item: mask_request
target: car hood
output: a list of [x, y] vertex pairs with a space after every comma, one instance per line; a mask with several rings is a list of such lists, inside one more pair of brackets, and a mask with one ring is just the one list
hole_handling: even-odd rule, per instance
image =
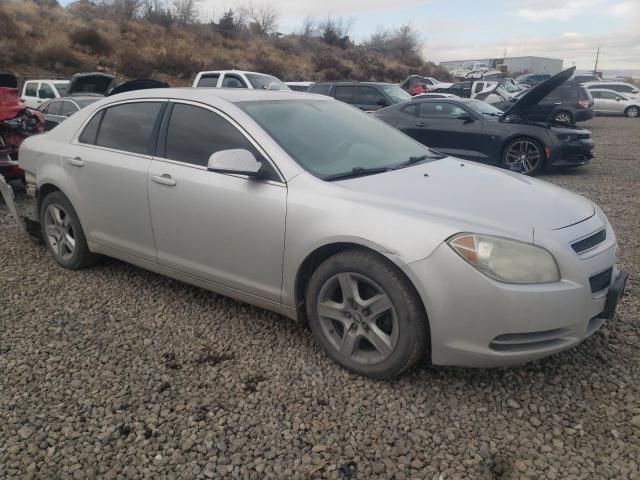
[[116, 95], [116, 94], [133, 91], [146, 89], [163, 88], [168, 88], [169, 84], [165, 82], [153, 79], [135, 79], [120, 84], [109, 92], [108, 96]]
[[106, 96], [115, 79], [115, 76], [111, 74], [96, 72], [90, 73], [79, 73], [74, 75], [70, 80], [68, 87], [67, 95], [92, 94]]
[[529, 114], [536, 105], [550, 93], [569, 79], [571, 78], [575, 70], [575, 67], [571, 67], [530, 88], [504, 111], [503, 119], [510, 115], [525, 117]]
[[377, 201], [382, 205], [411, 210], [448, 221], [457, 221], [461, 226], [474, 225], [527, 232], [560, 229], [580, 222], [594, 215], [595, 211], [593, 204], [585, 198], [553, 185], [516, 173], [508, 172], [498, 168], [449, 157], [443, 159], [385, 173], [336, 182], [352, 191], [366, 196], [366, 201]]

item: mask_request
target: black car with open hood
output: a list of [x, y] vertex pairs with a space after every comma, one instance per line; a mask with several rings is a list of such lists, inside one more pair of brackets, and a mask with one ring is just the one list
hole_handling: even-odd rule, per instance
[[168, 88], [169, 84], [165, 82], [153, 79], [135, 79], [120, 84], [108, 93], [108, 97], [114, 95], [121, 93], [139, 90], [159, 88]]
[[587, 89], [577, 82], [570, 80], [576, 68], [571, 67], [526, 90], [510, 100], [494, 104], [494, 106], [504, 111], [503, 118], [514, 117], [535, 121], [547, 121], [569, 125], [593, 118], [593, 99]]
[[68, 90], [67, 94], [70, 96], [82, 95], [83, 96], [91, 95], [102, 96], [107, 96], [115, 81], [115, 75], [101, 72], [90, 72], [88, 73], [80, 73], [73, 75], [68, 86]]

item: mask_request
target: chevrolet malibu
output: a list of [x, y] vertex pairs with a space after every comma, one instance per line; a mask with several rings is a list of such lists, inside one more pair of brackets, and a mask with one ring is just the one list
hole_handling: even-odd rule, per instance
[[2, 193], [13, 214], [27, 231], [41, 235], [51, 256], [64, 268], [77, 269], [91, 265], [102, 254], [280, 313], [310, 326], [320, 346], [341, 366], [372, 378], [395, 377], [427, 354], [434, 364], [480, 367], [499, 366], [534, 360], [574, 346], [596, 331], [614, 312], [628, 275], [616, 266], [616, 237], [603, 212], [587, 199], [522, 175], [437, 154], [384, 123], [332, 98], [303, 93], [201, 88], [148, 90], [115, 95], [90, 105], [48, 133], [27, 139], [20, 149], [20, 163], [26, 172], [27, 191], [36, 198], [30, 215], [16, 209], [9, 186], [0, 181]]

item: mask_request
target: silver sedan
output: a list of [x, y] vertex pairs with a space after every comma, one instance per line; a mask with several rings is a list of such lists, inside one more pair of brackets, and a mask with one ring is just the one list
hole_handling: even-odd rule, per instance
[[378, 120], [331, 98], [302, 93], [223, 89], [161, 89], [118, 94], [88, 106], [49, 133], [27, 139], [20, 148], [20, 165], [26, 172], [27, 190], [37, 198], [35, 211], [28, 216], [16, 210], [10, 188], [2, 183], [2, 193], [19, 222], [32, 233], [41, 234], [51, 255], [63, 267], [75, 269], [92, 265], [100, 255], [112, 256], [153, 271], [281, 313], [311, 327], [318, 342], [337, 363], [360, 374], [380, 378], [396, 376], [426, 355], [435, 364], [480, 367], [505, 365], [537, 359], [578, 344], [612, 316], [628, 275], [616, 266], [616, 236], [601, 209], [581, 196], [524, 176], [438, 154]]
[[640, 99], [629, 97], [622, 93], [606, 89], [589, 89], [594, 99], [594, 104], [593, 108], [596, 115], [623, 115], [630, 118], [636, 118], [640, 116]]

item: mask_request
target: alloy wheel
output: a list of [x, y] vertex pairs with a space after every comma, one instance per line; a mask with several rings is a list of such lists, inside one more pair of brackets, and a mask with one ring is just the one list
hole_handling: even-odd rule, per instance
[[571, 123], [571, 118], [569, 114], [564, 112], [561, 112], [555, 115], [555, 121], [558, 122], [567, 124]]
[[533, 142], [526, 140], [519, 140], [510, 145], [505, 157], [505, 165], [508, 169], [526, 174], [535, 171], [541, 159], [541, 152], [539, 147]]
[[321, 288], [317, 300], [317, 309], [320, 327], [323, 333], [338, 353], [347, 359], [363, 364], [374, 364], [385, 360], [392, 354], [398, 342], [399, 332], [399, 324], [396, 311], [389, 297], [380, 286], [366, 276], [351, 272], [342, 272], [328, 279]]
[[639, 109], [635, 107], [632, 107], [627, 110], [626, 114], [628, 118], [636, 118], [640, 112], [639, 113]]
[[46, 238], [54, 254], [61, 260], [67, 260], [73, 256], [76, 248], [76, 238], [70, 216], [63, 207], [56, 203], [48, 205], [44, 215], [44, 230]]

